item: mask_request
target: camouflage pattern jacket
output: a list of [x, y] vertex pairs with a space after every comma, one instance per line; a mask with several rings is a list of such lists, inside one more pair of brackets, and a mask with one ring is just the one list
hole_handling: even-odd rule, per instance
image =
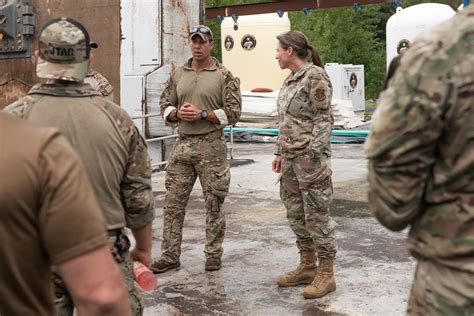
[[426, 258], [457, 269], [474, 272], [474, 5], [470, 7], [418, 39], [401, 58], [401, 65], [390, 82], [388, 89], [382, 93], [374, 116], [371, 132], [366, 144], [366, 150], [369, 161], [369, 200], [375, 215], [382, 224], [393, 230], [400, 230], [410, 224], [409, 241], [410, 251], [417, 257]]
[[317, 158], [323, 155], [330, 156], [330, 136], [333, 124], [333, 116], [331, 107], [332, 91], [332, 86], [328, 76], [324, 69], [308, 63], [296, 73], [289, 75], [284, 82], [279, 94], [277, 104], [279, 115], [279, 135], [275, 154], [284, 156], [284, 158], [291, 159], [301, 154], [305, 154], [312, 158]]
[[[106, 218], [108, 230], [126, 226], [132, 228], [141, 227], [151, 222], [154, 218], [154, 201], [151, 185], [151, 178], [152, 172], [146, 143], [128, 114], [116, 104], [107, 100], [96, 91], [89, 84], [75, 83], [70, 85], [52, 84], [40, 84], [33, 87], [26, 96], [6, 107], [4, 111], [20, 118], [44, 125], [55, 126], [65, 135], [82, 158], [102, 210]], [[80, 105], [87, 110], [70, 112]], [[104, 134], [104, 129], [108, 137], [100, 139], [96, 133]], [[78, 117], [70, 113], [79, 113]]]

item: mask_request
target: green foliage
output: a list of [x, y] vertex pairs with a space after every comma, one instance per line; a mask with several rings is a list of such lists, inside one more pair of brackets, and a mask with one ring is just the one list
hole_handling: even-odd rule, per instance
[[[324, 62], [328, 63], [335, 62], [343, 64], [363, 64], [365, 69], [366, 98], [376, 98], [381, 90], [384, 82], [386, 66], [386, 23], [390, 16], [395, 13], [396, 8], [393, 3], [384, 3], [386, 4], [364, 5], [358, 12], [351, 7], [320, 10], [312, 10], [306, 15], [302, 12], [289, 12], [292, 30], [300, 31], [306, 34], [312, 44], [317, 47]], [[211, 7], [265, 2], [269, 0], [205, 0], [206, 7]], [[206, 21], [215, 34], [215, 47], [213, 51], [214, 56], [221, 60], [220, 27], [216, 19], [210, 19]], [[443, 0], [402, 0], [401, 3], [404, 8], [426, 2], [447, 3]], [[463, 3], [463, 0], [453, 0], [454, 5], [458, 6]]]
[[215, 57], [220, 61], [222, 61], [221, 43], [221, 39], [220, 24], [214, 19], [209, 19], [206, 21], [206, 25], [211, 28], [212, 31], [214, 36], [214, 47], [211, 53], [214, 57]]
[[385, 42], [380, 40], [385, 34], [379, 31], [378, 27], [381, 15], [379, 11], [381, 6], [364, 6], [358, 13], [352, 8], [342, 8], [313, 11], [306, 15], [301, 12], [294, 12], [290, 13], [290, 19], [293, 30], [304, 32], [312, 44], [317, 47], [324, 62], [328, 63], [355, 64], [361, 64], [365, 66], [366, 90], [366, 97], [371, 98], [376, 97], [381, 89], [383, 84], [385, 73]]

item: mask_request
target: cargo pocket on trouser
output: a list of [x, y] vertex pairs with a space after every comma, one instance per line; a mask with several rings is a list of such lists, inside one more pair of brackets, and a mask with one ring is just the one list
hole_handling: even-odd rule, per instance
[[207, 212], [206, 217], [206, 245], [205, 249], [206, 257], [221, 258], [223, 251], [222, 245], [224, 238], [226, 226], [225, 217], [222, 209], [222, 205], [228, 192], [230, 181], [230, 167], [227, 161], [222, 161], [221, 163], [210, 166], [208, 176], [200, 181], [204, 189], [204, 193]]
[[207, 195], [212, 195], [218, 198], [221, 204], [223, 202], [228, 193], [230, 182], [231, 177], [230, 172], [230, 167], [227, 161], [216, 162], [208, 166], [208, 170], [201, 173], [201, 177], [200, 181], [203, 188], [204, 193], [207, 203]]
[[299, 184], [297, 177], [292, 167], [292, 163], [287, 160], [283, 160], [280, 174], [278, 178], [278, 182], [280, 183], [280, 197], [287, 211], [296, 207], [303, 214], [303, 208], [302, 195], [300, 191]]
[[330, 203], [332, 199], [332, 187], [330, 177], [327, 177], [326, 179], [313, 185], [309, 189], [303, 190], [307, 228], [310, 232], [316, 245], [318, 256], [322, 258], [333, 258], [336, 252], [335, 232], [336, 222], [330, 218], [329, 209]]
[[305, 213], [309, 218], [313, 218], [318, 219], [322, 222], [327, 222], [327, 218], [329, 215], [329, 206], [332, 200], [332, 194], [333, 194], [331, 177], [327, 176], [326, 178], [320, 181], [316, 181], [301, 189], [305, 211]]
[[321, 232], [318, 239], [315, 239], [316, 247], [318, 254], [319, 258], [330, 259], [335, 257], [336, 251], [335, 229], [338, 225], [335, 221], [330, 218], [328, 222], [319, 226]]

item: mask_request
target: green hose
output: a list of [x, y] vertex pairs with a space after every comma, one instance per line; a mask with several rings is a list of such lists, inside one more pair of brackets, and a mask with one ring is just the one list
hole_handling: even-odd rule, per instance
[[[368, 136], [369, 131], [367, 130], [332, 130], [331, 134], [335, 136]], [[240, 132], [259, 133], [274, 134], [278, 134], [278, 129], [270, 128], [267, 129], [263, 128], [232, 128], [233, 132]], [[224, 132], [230, 132], [231, 128], [224, 128]]]

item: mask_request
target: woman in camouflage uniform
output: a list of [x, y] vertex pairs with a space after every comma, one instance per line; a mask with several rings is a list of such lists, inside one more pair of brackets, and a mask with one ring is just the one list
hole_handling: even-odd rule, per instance
[[[290, 225], [297, 238], [297, 244], [300, 254], [300, 264], [296, 269], [283, 276], [278, 277], [277, 282], [279, 286], [293, 286], [301, 284], [309, 284], [305, 289], [303, 295], [307, 298], [321, 297], [336, 289], [333, 269], [336, 251], [335, 232], [336, 223], [329, 217], [329, 204], [332, 198], [332, 187], [330, 163], [330, 135], [333, 123], [331, 106], [332, 86], [316, 49], [308, 41], [304, 33], [291, 31], [277, 36], [278, 41], [276, 57], [282, 69], [290, 69], [292, 73], [284, 81], [278, 99], [279, 121], [279, 136], [275, 152], [276, 156], [272, 163], [272, 171], [280, 173], [280, 196], [287, 210], [287, 217]], [[312, 64], [306, 61], [311, 50]], [[319, 265], [315, 264], [319, 257]]]

